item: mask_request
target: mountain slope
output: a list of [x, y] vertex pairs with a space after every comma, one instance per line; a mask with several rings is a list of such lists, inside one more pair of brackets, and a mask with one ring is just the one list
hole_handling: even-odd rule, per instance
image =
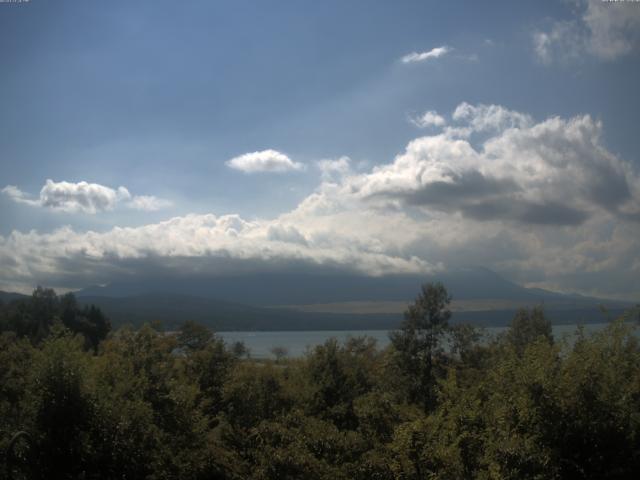
[[4, 303], [8, 303], [14, 300], [16, 300], [28, 298], [28, 296], [19, 293], [11, 292], [0, 291], [0, 301]]
[[[99, 305], [116, 327], [123, 324], [140, 325], [147, 322], [160, 322], [166, 330], [178, 328], [185, 320], [192, 320], [219, 330], [329, 330], [392, 329], [400, 323], [405, 307], [417, 296], [421, 284], [430, 281], [441, 281], [453, 296], [453, 322], [467, 321], [481, 325], [499, 326], [508, 324], [517, 308], [542, 304], [553, 323], [601, 322], [604, 318], [598, 306], [603, 302], [613, 317], [632, 304], [552, 292], [540, 289], [528, 289], [507, 280], [486, 268], [467, 268], [426, 276], [409, 275], [377, 277], [335, 275], [270, 274], [207, 278], [157, 278], [115, 283], [104, 287], [90, 287], [76, 292], [79, 303]], [[0, 299], [7, 301], [26, 296], [0, 292]]]
[[241, 330], [328, 330], [394, 328], [402, 318], [399, 314], [377, 314], [373, 315], [310, 313], [282, 309], [257, 307], [199, 297], [178, 294], [150, 293], [141, 295], [120, 298], [99, 296], [93, 297], [84, 296], [78, 300], [83, 304], [93, 304], [101, 308], [116, 327], [125, 324], [139, 325], [156, 321], [161, 323], [164, 328], [170, 330], [177, 329], [183, 322], [190, 320], [206, 325], [218, 331]]
[[[159, 322], [165, 330], [177, 330], [182, 323], [188, 320], [195, 321], [218, 331], [255, 331], [318, 330], [387, 330], [397, 328], [402, 320], [402, 313], [339, 313], [306, 311], [291, 309], [256, 307], [227, 302], [176, 294], [157, 293], [128, 297], [115, 298], [111, 297], [81, 297], [80, 302], [86, 304], [94, 304], [100, 307], [111, 320], [115, 328], [125, 324], [140, 325], [144, 323]], [[545, 312], [553, 324], [600, 323], [607, 320], [598, 307], [593, 305], [573, 308], [546, 308]], [[468, 322], [480, 326], [505, 326], [509, 324], [517, 308], [471, 311], [454, 311], [452, 323]], [[624, 310], [620, 308], [611, 308], [607, 314], [611, 317], [619, 316]]]
[[571, 295], [565, 295], [540, 289], [528, 289], [516, 284], [485, 268], [476, 267], [443, 272], [429, 276], [399, 275], [375, 277], [344, 275], [266, 274], [218, 277], [184, 278], [179, 279], [167, 278], [139, 279], [134, 281], [114, 283], [103, 287], [89, 287], [77, 292], [77, 297], [125, 297], [164, 292], [259, 306], [299, 305], [362, 301], [410, 301], [418, 294], [421, 283], [441, 280], [455, 300], [504, 300], [534, 303], [551, 302], [569, 302], [576, 304], [592, 305], [603, 301], [596, 299]]

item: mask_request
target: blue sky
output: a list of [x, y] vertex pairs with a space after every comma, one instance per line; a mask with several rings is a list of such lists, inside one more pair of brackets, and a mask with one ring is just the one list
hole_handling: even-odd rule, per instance
[[[413, 268], [447, 268], [456, 257], [495, 269], [524, 284], [628, 297], [639, 293], [640, 287], [624, 292], [607, 291], [606, 285], [625, 286], [640, 270], [633, 269], [638, 243], [620, 245], [619, 238], [637, 231], [637, 174], [639, 167], [636, 115], [640, 108], [639, 4], [613, 5], [582, 1], [490, 2], [480, 7], [476, 2], [287, 2], [33, 1], [0, 5], [0, 189], [0, 232], [6, 272], [0, 286], [24, 289], [39, 281], [61, 288], [76, 288], [86, 281], [110, 281], [112, 270], [136, 271], [125, 261], [146, 256], [210, 258], [219, 254], [265, 261], [264, 250], [281, 259], [302, 258], [313, 263], [334, 262], [372, 275]], [[617, 171], [604, 186], [572, 181], [581, 161], [556, 173], [546, 183], [570, 182], [568, 188], [542, 192], [518, 179], [518, 199], [535, 208], [550, 206], [574, 209], [580, 223], [529, 222], [531, 211], [481, 218], [451, 201], [417, 205], [394, 197], [384, 205], [354, 207], [341, 191], [364, 185], [377, 169], [391, 166], [413, 140], [441, 134], [455, 122], [452, 115], [463, 104], [493, 106], [529, 117], [529, 123], [501, 124], [499, 130], [467, 132], [464, 141], [481, 153], [492, 139], [504, 141], [507, 127], [531, 128], [557, 116], [567, 145], [551, 147], [580, 151], [570, 127], [571, 120], [588, 114], [591, 123], [586, 127], [604, 153], [584, 168], [586, 172]], [[372, 212], [402, 209], [402, 220], [415, 220], [405, 241], [385, 240], [378, 230], [347, 233], [336, 245], [322, 242], [343, 229], [338, 215], [331, 224], [327, 215], [299, 218], [301, 207], [319, 195], [329, 197], [359, 219], [381, 222]], [[243, 226], [233, 230], [252, 246], [236, 251], [226, 244], [230, 231], [212, 232], [198, 245], [189, 244], [169, 227], [156, 227], [171, 218], [202, 222], [208, 213], [219, 218], [236, 213]], [[119, 227], [156, 228], [174, 243], [150, 253], [127, 236], [119, 247], [87, 246], [87, 231], [110, 236]], [[455, 231], [484, 231], [459, 251], [444, 251], [440, 245], [421, 250], [415, 246], [421, 236], [433, 235], [435, 216], [440, 223], [455, 218]], [[233, 158], [270, 149], [300, 168], [248, 172], [229, 167]], [[614, 205], [603, 200], [587, 205], [587, 199], [620, 185], [630, 193]], [[49, 262], [41, 266], [26, 253], [29, 242], [51, 248]], [[305, 251], [294, 249], [287, 240], [268, 236], [279, 229], [300, 234]], [[348, 157], [348, 169], [337, 177], [317, 162]], [[547, 259], [565, 252], [569, 259], [564, 275], [544, 266]], [[429, 110], [440, 115], [445, 123], [419, 128], [414, 121]], [[442, 47], [446, 53], [410, 63], [401, 59], [412, 52], [426, 53]], [[472, 165], [484, 178], [503, 179], [505, 172], [482, 164]], [[497, 236], [509, 244], [505, 255], [476, 248], [484, 242], [496, 245]], [[353, 267], [359, 255], [387, 255], [370, 268]], [[60, 250], [66, 235], [73, 237], [77, 251]], [[328, 259], [319, 252], [344, 248], [344, 255]], [[565, 199], [558, 191], [577, 191], [585, 199]], [[541, 252], [531, 245], [550, 242], [552, 251]], [[476, 108], [465, 121], [484, 115], [489, 111]], [[80, 181], [99, 186], [78, 191]], [[566, 250], [578, 243], [584, 246], [579, 253]], [[104, 244], [113, 245], [113, 237], [101, 237]], [[525, 229], [531, 238], [515, 238]], [[525, 169], [527, 158], [515, 159]], [[32, 238], [14, 237], [34, 231]], [[464, 137], [449, 131], [449, 139]]]

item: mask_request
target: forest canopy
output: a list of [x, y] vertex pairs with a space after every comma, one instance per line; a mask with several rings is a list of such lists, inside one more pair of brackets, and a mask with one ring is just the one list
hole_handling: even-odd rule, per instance
[[640, 352], [636, 311], [609, 323], [603, 330], [588, 335], [579, 328], [572, 338], [555, 338], [541, 308], [519, 311], [506, 333], [490, 338], [472, 325], [450, 325], [449, 295], [442, 284], [426, 284], [408, 308], [402, 326], [391, 334], [391, 345], [381, 350], [372, 338], [352, 338], [342, 344], [333, 339], [310, 350], [303, 358], [288, 358], [283, 352], [276, 361], [251, 359], [241, 345], [228, 345], [206, 327], [188, 321], [176, 335], [166, 334], [149, 325], [111, 331], [108, 319], [96, 307], [79, 307], [72, 295], [57, 296], [52, 290], [38, 288], [31, 298], [0, 306], [0, 426], [1, 478], [253, 479], [594, 478], [629, 478], [640, 469]]

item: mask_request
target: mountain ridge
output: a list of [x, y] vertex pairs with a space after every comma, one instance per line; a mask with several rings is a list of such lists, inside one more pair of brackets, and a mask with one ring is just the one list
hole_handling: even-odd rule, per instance
[[[101, 308], [116, 326], [131, 324], [135, 326], [157, 321], [166, 329], [177, 329], [186, 320], [196, 321], [219, 331], [242, 330], [353, 330], [392, 329], [400, 324], [404, 310], [418, 294], [421, 284], [431, 281], [441, 281], [452, 295], [453, 323], [468, 322], [484, 326], [506, 326], [519, 308], [543, 305], [552, 323], [596, 323], [604, 320], [600, 305], [607, 305], [610, 315], [616, 315], [631, 307], [631, 303], [560, 293], [537, 288], [528, 289], [506, 279], [491, 270], [481, 267], [473, 267], [427, 276], [410, 275], [378, 277], [323, 275], [261, 275], [228, 277], [175, 279], [159, 278], [115, 283], [104, 287], [94, 286], [79, 290], [75, 294], [81, 304], [93, 304]], [[0, 292], [1, 299], [28, 298], [19, 294]]]
[[165, 278], [139, 279], [117, 282], [104, 286], [90, 286], [76, 292], [77, 297], [127, 297], [152, 293], [173, 293], [256, 306], [301, 305], [361, 301], [411, 301], [419, 292], [420, 285], [427, 282], [441, 281], [455, 300], [492, 299], [525, 301], [542, 303], [546, 301], [570, 300], [574, 302], [618, 304], [630, 303], [551, 291], [538, 288], [527, 288], [517, 284], [484, 267], [470, 267], [429, 275], [393, 275], [378, 277], [347, 275], [262, 274], [215, 277], [196, 277], [179, 279]]

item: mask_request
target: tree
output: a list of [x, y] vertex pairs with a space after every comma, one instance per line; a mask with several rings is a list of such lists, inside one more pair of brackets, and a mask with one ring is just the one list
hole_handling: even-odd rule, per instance
[[0, 331], [13, 331], [19, 337], [27, 337], [34, 344], [38, 344], [49, 336], [54, 325], [60, 322], [73, 333], [81, 333], [85, 339], [85, 347], [91, 347], [96, 352], [99, 343], [106, 338], [111, 329], [111, 325], [109, 320], [98, 307], [91, 305], [80, 307], [72, 292], [58, 297], [54, 290], [38, 286], [34, 291], [31, 297], [13, 301], [2, 310], [0, 317]]
[[288, 356], [289, 352], [287, 348], [283, 346], [274, 346], [270, 351], [275, 357], [276, 358], [276, 362], [279, 362]]
[[481, 340], [485, 333], [483, 329], [468, 323], [461, 323], [451, 327], [449, 333], [450, 350], [452, 354], [456, 356], [462, 365], [476, 368], [480, 367], [481, 363], [487, 352], [485, 347], [481, 345]]
[[250, 349], [246, 346], [244, 342], [240, 341], [236, 341], [232, 343], [230, 349], [234, 356], [239, 359], [243, 357], [250, 358]]
[[38, 286], [34, 291], [31, 298], [24, 303], [24, 307], [19, 309], [18, 317], [16, 322], [18, 326], [17, 330], [21, 336], [26, 334], [34, 343], [41, 342], [49, 333], [54, 321], [58, 307], [58, 300], [53, 289], [45, 288]]
[[52, 335], [45, 341], [35, 357], [28, 392], [27, 402], [33, 423], [30, 430], [35, 432], [34, 437], [35, 450], [38, 454], [39, 467], [43, 478], [77, 478], [88, 466], [87, 456], [90, 449], [88, 438], [91, 423], [94, 417], [93, 402], [86, 383], [88, 366], [87, 355], [82, 348], [82, 338], [75, 336], [59, 325], [53, 327]]
[[177, 338], [178, 344], [179, 347], [185, 349], [189, 352], [203, 350], [213, 340], [214, 336], [210, 329], [202, 325], [192, 321], [186, 321], [182, 326], [179, 334]]
[[111, 328], [110, 321], [105, 316], [99, 308], [94, 305], [90, 305], [80, 308], [73, 293], [68, 293], [59, 297], [59, 317], [65, 326], [73, 332], [84, 335], [86, 342], [95, 351], [101, 341], [105, 339]]
[[84, 331], [80, 330], [78, 331], [84, 334], [95, 350], [96, 350], [99, 343], [106, 338], [111, 328], [111, 324], [109, 320], [97, 306], [93, 305], [85, 306], [82, 312], [83, 317], [86, 318], [88, 327]]
[[247, 429], [257, 426], [261, 421], [270, 420], [288, 411], [292, 403], [292, 399], [288, 398], [283, 386], [283, 370], [268, 364], [258, 364], [247, 362], [241, 362], [233, 369], [229, 378], [224, 384], [223, 401], [225, 415], [231, 424], [242, 429]]
[[354, 402], [356, 398], [370, 391], [372, 387], [372, 382], [370, 369], [374, 363], [372, 352], [375, 344], [365, 339], [350, 339], [342, 347], [335, 338], [330, 338], [322, 345], [317, 345], [307, 358], [306, 373], [311, 394], [307, 406], [307, 410], [310, 414], [331, 422], [340, 429], [353, 429], [357, 427], [358, 420], [354, 410]]
[[526, 347], [541, 337], [550, 343], [553, 343], [552, 327], [550, 321], [546, 318], [542, 307], [537, 306], [530, 310], [524, 308], [519, 310], [516, 314], [509, 328], [504, 337], [508, 344], [514, 347], [519, 356], [523, 354]]
[[400, 330], [391, 332], [390, 337], [395, 353], [396, 364], [404, 375], [408, 383], [408, 392], [410, 401], [422, 404], [426, 412], [431, 410], [435, 403], [435, 387], [436, 381], [434, 373], [433, 362], [434, 355], [440, 352], [440, 340], [447, 331], [451, 313], [448, 308], [451, 298], [446, 289], [440, 282], [423, 284], [419, 295], [413, 304], [408, 307]]
[[227, 349], [223, 340], [212, 335], [207, 343], [198, 350], [187, 350], [187, 355], [185, 359], [185, 368], [188, 376], [196, 382], [200, 391], [200, 400], [203, 410], [209, 414], [214, 415], [218, 412], [221, 404], [223, 386], [233, 366], [237, 363], [238, 359], [233, 353]]

